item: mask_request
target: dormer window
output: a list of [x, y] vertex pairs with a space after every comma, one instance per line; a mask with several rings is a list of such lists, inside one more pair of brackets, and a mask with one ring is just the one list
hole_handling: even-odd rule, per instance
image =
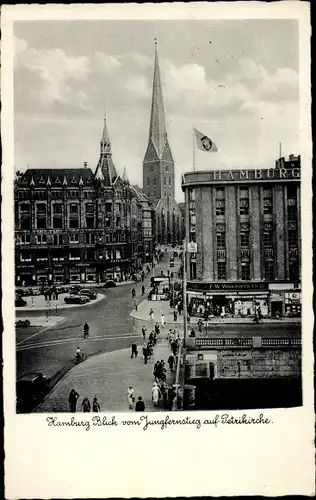
[[77, 182], [75, 177], [73, 176], [71, 180], [72, 185], [73, 184], [76, 184]]
[[44, 177], [40, 177], [39, 182], [39, 184], [45, 184], [45, 182], [43, 178]]
[[60, 180], [59, 176], [56, 176], [54, 180], [55, 184], [61, 184], [61, 180]]

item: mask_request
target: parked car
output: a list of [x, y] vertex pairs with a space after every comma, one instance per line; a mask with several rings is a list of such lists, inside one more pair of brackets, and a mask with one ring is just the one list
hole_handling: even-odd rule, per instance
[[41, 292], [39, 288], [30, 288], [29, 291], [30, 291], [30, 295], [38, 296], [41, 295]]
[[22, 413], [31, 411], [34, 407], [36, 403], [40, 401], [42, 397], [46, 394], [49, 388], [48, 380], [44, 374], [40, 372], [29, 372], [20, 377], [17, 381], [16, 386], [17, 408], [17, 412]]
[[22, 297], [18, 295], [17, 297], [16, 295], [15, 302], [15, 307], [21, 307], [26, 305], [27, 303]]
[[104, 288], [115, 287], [116, 285], [115, 281], [111, 280], [107, 280], [104, 284], [103, 286]]
[[91, 300], [95, 300], [97, 297], [96, 293], [88, 289], [81, 289], [78, 295], [82, 296], [86, 296]]
[[27, 319], [24, 320], [22, 319], [15, 321], [15, 327], [29, 327], [31, 324], [29, 320]]
[[20, 297], [24, 296], [24, 290], [22, 289], [16, 289], [15, 292], [16, 296], [20, 296]]
[[56, 292], [60, 294], [64, 293], [68, 293], [69, 291], [69, 287], [63, 286], [56, 286]]
[[88, 302], [89, 300], [87, 297], [73, 294], [64, 298], [64, 302], [67, 304], [84, 304]]
[[80, 285], [72, 285], [69, 290], [70, 294], [78, 294], [79, 292], [82, 288]]

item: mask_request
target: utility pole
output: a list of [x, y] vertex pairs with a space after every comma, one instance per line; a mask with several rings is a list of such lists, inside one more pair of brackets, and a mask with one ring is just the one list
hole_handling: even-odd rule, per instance
[[184, 248], [183, 253], [183, 304], [184, 324], [184, 329], [183, 346], [185, 347], [186, 340], [187, 336], [187, 290], [186, 292], [187, 286], [187, 281], [186, 264], [187, 250], [187, 246], [186, 237], [183, 244]]

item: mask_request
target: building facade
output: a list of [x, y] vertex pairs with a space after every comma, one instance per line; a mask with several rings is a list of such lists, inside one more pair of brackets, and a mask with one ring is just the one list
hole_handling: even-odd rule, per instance
[[263, 315], [300, 315], [301, 305], [300, 265], [301, 261], [300, 204], [300, 157], [291, 155], [288, 160], [282, 158], [276, 162], [275, 168], [256, 170], [229, 170], [195, 171], [184, 174], [182, 183], [185, 199], [186, 236], [189, 250], [186, 254], [188, 277], [187, 285], [189, 310], [194, 314], [203, 316], [207, 310], [211, 315], [218, 315], [224, 310], [226, 314], [243, 315], [252, 314], [259, 306]]
[[[152, 259], [151, 207], [145, 195], [130, 185], [125, 174], [119, 176], [112, 159], [111, 145], [107, 129], [105, 118], [100, 148], [100, 157], [95, 173], [88, 167], [72, 169], [29, 169], [17, 178], [15, 184], [15, 250], [16, 284], [29, 286], [44, 283], [97, 283], [110, 279], [124, 280], [141, 268], [143, 263]], [[142, 229], [146, 224], [146, 232]]]
[[149, 200], [154, 204], [155, 210], [155, 241], [158, 243], [180, 243], [183, 229], [183, 220], [181, 212], [175, 200], [175, 179], [174, 162], [167, 135], [163, 98], [157, 49], [156, 46], [155, 55], [153, 85], [148, 144], [143, 162], [143, 189]]

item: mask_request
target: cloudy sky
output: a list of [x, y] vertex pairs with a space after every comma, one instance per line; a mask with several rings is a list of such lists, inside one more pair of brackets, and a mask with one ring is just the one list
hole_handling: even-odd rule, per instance
[[198, 169], [225, 168], [267, 168], [273, 166], [282, 141], [282, 154], [300, 153], [298, 135], [299, 126], [297, 22], [291, 20], [155, 21], [53, 21], [19, 22], [14, 23], [15, 47], [14, 94], [15, 104], [15, 168], [24, 171], [28, 163], [31, 168], [50, 167], [79, 167], [86, 160], [94, 170], [98, 160], [104, 110], [106, 109], [114, 161], [120, 173], [125, 166], [131, 182], [142, 185], [142, 162], [147, 144], [153, 70], [154, 45], [153, 38], [157, 37], [169, 142], [175, 159], [176, 179], [176, 199], [182, 200], [180, 181], [182, 173], [192, 169], [192, 125], [210, 136], [219, 149], [218, 153], [196, 153], [196, 164]]

